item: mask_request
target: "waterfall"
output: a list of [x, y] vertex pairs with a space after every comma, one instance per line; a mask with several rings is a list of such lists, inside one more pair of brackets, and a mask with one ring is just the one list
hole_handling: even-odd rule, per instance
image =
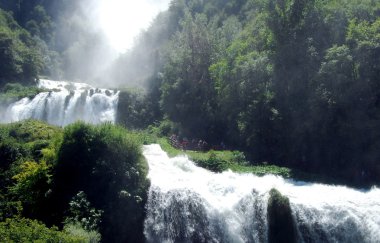
[[221, 173], [213, 173], [197, 166], [185, 156], [169, 158], [159, 145], [145, 145], [144, 153], [149, 165], [149, 172], [148, 176], [151, 182], [148, 198], [144, 233], [148, 242], [267, 242], [268, 238], [267, 207], [270, 189], [275, 188], [289, 198], [294, 223], [295, 221], [298, 242], [380, 242], [380, 190], [376, 188], [369, 190], [357, 190], [341, 186], [336, 186], [302, 182], [285, 179], [278, 176], [268, 175], [261, 177], [250, 174], [239, 174], [228, 171]]
[[33, 119], [43, 120], [51, 124], [62, 126], [81, 120], [89, 123], [96, 124], [107, 121], [111, 122], [115, 122], [117, 104], [119, 92], [111, 90], [94, 88], [87, 84], [59, 81], [55, 81], [40, 79], [38, 87], [49, 90], [38, 94], [32, 99], [27, 97], [9, 105], [6, 109], [5, 115], [2, 119], [2, 122], [8, 123], [32, 118]]

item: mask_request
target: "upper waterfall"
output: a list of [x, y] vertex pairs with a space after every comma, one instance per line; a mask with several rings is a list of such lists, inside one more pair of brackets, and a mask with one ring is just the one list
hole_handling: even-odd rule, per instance
[[62, 126], [81, 120], [89, 123], [96, 124], [108, 121], [114, 123], [116, 118], [116, 112], [119, 92], [112, 90], [95, 88], [87, 84], [61, 81], [56, 81], [41, 79], [38, 84], [39, 88], [45, 89], [48, 91], [37, 94], [33, 99], [26, 97], [16, 102], [11, 104], [7, 107], [5, 115], [1, 120], [3, 122], [13, 122], [31, 118], [45, 121], [51, 124]]
[[303, 182], [286, 179], [278, 176], [268, 175], [261, 177], [250, 174], [240, 174], [229, 171], [221, 173], [213, 173], [197, 166], [185, 156], [169, 158], [159, 145], [146, 145], [144, 149], [144, 154], [149, 164], [149, 172], [148, 176], [151, 182], [147, 205], [147, 217], [145, 221], [145, 232], [148, 242], [268, 242], [268, 230], [267, 211], [269, 192], [273, 187], [289, 198], [293, 218], [296, 228], [298, 242], [380, 242], [380, 191], [377, 187], [370, 190], [359, 190], [346, 187]]

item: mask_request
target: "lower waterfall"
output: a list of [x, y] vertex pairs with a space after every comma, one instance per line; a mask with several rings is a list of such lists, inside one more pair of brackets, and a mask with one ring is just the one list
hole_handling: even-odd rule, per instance
[[282, 195], [289, 197], [293, 220], [296, 224], [297, 242], [380, 242], [380, 191], [377, 187], [370, 190], [358, 190], [342, 186], [337, 186], [303, 182], [286, 179], [278, 176], [268, 175], [261, 177], [250, 174], [240, 174], [229, 171], [221, 173], [213, 173], [197, 166], [185, 156], [169, 158], [159, 145], [145, 145], [144, 153], [149, 165], [149, 172], [148, 176], [151, 182], [146, 209], [147, 213], [144, 233], [148, 242], [268, 242], [267, 204], [270, 190], [275, 187]]

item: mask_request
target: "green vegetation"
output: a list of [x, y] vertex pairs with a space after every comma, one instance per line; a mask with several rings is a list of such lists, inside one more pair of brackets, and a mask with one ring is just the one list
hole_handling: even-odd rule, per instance
[[0, 89], [6, 82], [22, 82], [26, 84], [32, 84], [38, 76], [43, 67], [42, 55], [39, 51], [39, 44], [37, 40], [33, 39], [30, 33], [20, 27], [10, 14], [0, 9], [0, 63], [3, 63], [0, 67]]
[[172, 146], [171, 145], [166, 137], [162, 137], [157, 139], [157, 143], [159, 143], [161, 147], [170, 157], [174, 157], [176, 156], [186, 154], [181, 150], [177, 149]]
[[250, 165], [246, 159], [243, 152], [235, 151], [231, 151], [227, 150], [217, 151], [211, 150], [206, 152], [198, 151], [183, 151], [175, 148], [170, 145], [167, 138], [161, 137], [154, 141], [160, 144], [161, 148], [171, 157], [182, 155], [187, 155], [193, 161], [198, 165], [202, 167], [210, 170], [216, 172], [221, 172], [229, 169], [235, 172], [242, 173], [252, 173], [256, 175], [262, 176], [266, 174], [280, 175], [286, 178], [292, 177], [293, 173], [291, 169], [285, 167], [281, 167], [274, 165], [269, 165], [265, 164], [259, 165]]
[[[310, 1], [296, 0], [203, 1], [193, 0], [173, 0], [168, 11], [159, 15], [148, 30], [142, 34], [134, 49], [119, 59], [118, 67], [132, 63], [136, 56], [148, 64], [137, 71], [149, 86], [146, 99], [160, 106], [154, 108], [155, 119], [159, 121], [163, 118], [173, 123], [177, 131], [170, 131], [182, 137], [204, 139], [211, 145], [218, 145], [222, 141], [229, 147], [244, 152], [252, 165], [267, 163], [274, 165], [337, 178], [360, 186], [379, 184], [379, 155], [380, 145], [378, 141], [380, 128], [379, 59], [380, 41], [379, 37], [380, 5], [377, 1], [317, 0]], [[119, 73], [119, 77], [130, 77], [127, 72], [124, 76]], [[220, 164], [215, 166], [221, 169], [226, 167]], [[215, 163], [214, 158], [210, 158], [210, 163]]]
[[31, 99], [35, 97], [38, 93], [45, 91], [45, 90], [38, 88], [34, 86], [24, 86], [18, 83], [8, 83], [4, 85], [4, 86], [0, 91], [0, 104], [5, 105], [6, 105], [21, 99], [27, 97]]
[[[146, 179], [147, 166], [142, 156], [140, 145], [157, 141], [172, 156], [185, 153], [200, 166], [219, 172], [228, 169], [238, 172], [262, 175], [269, 173], [290, 177], [343, 182], [361, 186], [380, 184], [380, 2], [371, 0], [266, 0], [228, 1], [172, 0], [169, 9], [158, 16], [147, 31], [142, 34], [133, 49], [120, 57], [110, 69], [115, 71], [110, 78], [125, 86], [133, 76], [133, 82], [149, 87], [143, 92], [121, 91], [118, 109], [118, 123], [131, 129], [148, 129], [143, 132], [132, 132], [110, 124], [98, 126], [76, 123], [63, 129], [32, 120], [0, 126], [0, 237], [16, 241], [73, 241], [87, 239], [108, 241], [139, 242], [143, 239], [144, 204], [149, 183]], [[96, 56], [101, 37], [85, 29], [81, 15], [78, 22], [63, 16], [79, 8], [79, 0], [22, 0], [18, 1], [0, 0], [0, 106], [22, 97], [33, 97], [41, 90], [31, 87], [40, 75], [73, 79], [85, 79], [93, 74], [92, 63], [81, 65], [84, 57], [89, 60]], [[285, 235], [292, 242], [294, 233], [290, 219], [289, 202], [276, 192], [271, 190], [268, 212], [270, 224], [270, 243]], [[183, 152], [172, 147], [165, 138], [173, 133], [183, 137], [206, 140], [211, 145], [225, 144], [233, 151]], [[276, 218], [289, 227], [281, 229], [271, 218]], [[124, 69], [134, 63], [135, 68]]]
[[97, 242], [99, 241], [91, 241], [92, 238], [85, 235], [77, 235], [71, 234], [65, 231], [59, 231], [56, 227], [48, 228], [43, 224], [35, 220], [26, 219], [22, 218], [7, 218], [4, 222], [0, 222], [0, 242], [13, 242], [17, 243], [28, 242], [53, 242], [74, 243]]
[[[17, 242], [32, 240], [50, 241], [54, 242], [60, 239], [64, 242], [90, 242], [98, 242], [101, 234], [102, 241], [113, 242], [118, 240], [138, 242], [143, 239], [143, 230], [144, 209], [149, 183], [146, 178], [147, 170], [147, 164], [141, 153], [141, 143], [145, 138], [137, 133], [132, 133], [120, 127], [109, 124], [94, 126], [78, 122], [63, 129], [48, 125], [42, 122], [29, 120], [0, 126], [0, 199], [0, 222], [5, 222], [0, 227], [13, 227], [14, 231], [6, 233], [1, 232], [0, 237], [6, 237]], [[48, 229], [44, 225], [29, 219], [36, 219], [49, 226], [55, 225], [65, 230], [59, 232], [56, 228]], [[41, 235], [30, 233], [36, 228], [41, 228]], [[51, 238], [46, 238], [49, 233]]]
[[52, 189], [52, 193], [56, 222], [62, 221], [63, 215], [73, 197], [80, 191], [84, 192], [94, 208], [104, 211], [100, 225], [100, 232], [104, 241], [140, 241], [143, 237], [143, 231], [144, 207], [147, 195], [146, 194], [149, 184], [146, 178], [147, 170], [147, 165], [141, 153], [141, 145], [137, 142], [134, 134], [128, 133], [125, 129], [109, 124], [105, 124], [98, 126], [93, 126], [82, 123], [75, 123], [65, 128], [63, 141], [58, 151], [57, 163], [54, 175], [54, 185]]
[[281, 193], [275, 189], [271, 189], [268, 201], [267, 213], [268, 223], [268, 242], [272, 243], [277, 242], [281, 242], [286, 243], [296, 242], [297, 237], [296, 234], [296, 230], [289, 201], [289, 199], [285, 196], [281, 195]]
[[[160, 14], [146, 31], [141, 34], [133, 49], [119, 57], [110, 68], [113, 74], [108, 77], [125, 88], [129, 82], [149, 87], [143, 92], [121, 91], [117, 121], [130, 129], [143, 129], [153, 124], [170, 125], [180, 137], [200, 138], [211, 144], [218, 144], [222, 141], [229, 147], [244, 152], [252, 165], [269, 164], [337, 178], [358, 185], [379, 184], [379, 121], [380, 117], [379, 84], [379, 46], [380, 4], [372, 0], [335, 0], [331, 1], [321, 0], [270, 0], [226, 1], [172, 0], [168, 10]], [[0, 35], [2, 71], [0, 77], [1, 87], [8, 83], [19, 82], [23, 84], [32, 83], [38, 75], [55, 76], [62, 74], [67, 78], [84, 78], [93, 73], [93, 69], [79, 65], [81, 55], [91, 59], [95, 54], [88, 50], [95, 50], [102, 38], [86, 31], [80, 23], [62, 17], [78, 8], [79, 2], [72, 0], [45, 1], [41, 0], [11, 2], [0, 0]], [[19, 90], [0, 97], [1, 101], [21, 96], [24, 91]], [[69, 28], [76, 34], [70, 35], [70, 42], [62, 41]], [[219, 160], [211, 157], [209, 163], [215, 163]], [[213, 165], [222, 169], [224, 165]], [[32, 90], [25, 95], [35, 94]]]
[[89, 2], [84, 3], [74, 0], [20, 0], [14, 1], [4, 0], [0, 0], [0, 62], [2, 64], [0, 68], [0, 88], [6, 83], [11, 83], [16, 82], [24, 84], [30, 84], [35, 82], [38, 77], [45, 76], [53, 79], [82, 80], [89, 80], [94, 81], [94, 69], [98, 68], [98, 61], [103, 62], [103, 55], [99, 58], [99, 51], [103, 48], [107, 56], [112, 50], [106, 47], [103, 35], [95, 32], [92, 28], [87, 27], [93, 23], [79, 10], [87, 4], [94, 4]]
[[152, 102], [150, 102], [146, 94], [141, 91], [135, 90], [122, 90], [119, 94], [118, 106], [117, 111], [117, 123], [122, 125], [130, 129], [142, 129], [153, 123], [155, 118], [158, 114], [155, 114]]

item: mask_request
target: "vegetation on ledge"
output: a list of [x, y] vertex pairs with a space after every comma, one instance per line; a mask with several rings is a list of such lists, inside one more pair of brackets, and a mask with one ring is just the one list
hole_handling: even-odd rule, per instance
[[286, 178], [291, 177], [292, 173], [291, 169], [285, 167], [281, 167], [274, 165], [269, 165], [265, 164], [259, 165], [251, 165], [247, 162], [243, 153], [238, 151], [223, 150], [219, 151], [212, 150], [204, 152], [200, 151], [183, 151], [175, 148], [171, 146], [167, 138], [162, 137], [157, 139], [157, 141], [165, 152], [167, 152], [170, 157], [181, 155], [186, 155], [197, 164], [197, 165], [215, 172], [221, 172], [229, 169], [235, 172], [242, 173], [252, 173], [261, 176], [267, 174], [280, 175]]
[[45, 91], [46, 90], [37, 87], [33, 85], [27, 86], [17, 83], [7, 83], [0, 91], [0, 104], [3, 105], [7, 105], [11, 103], [21, 99], [27, 97], [31, 99], [35, 97], [38, 93]]

